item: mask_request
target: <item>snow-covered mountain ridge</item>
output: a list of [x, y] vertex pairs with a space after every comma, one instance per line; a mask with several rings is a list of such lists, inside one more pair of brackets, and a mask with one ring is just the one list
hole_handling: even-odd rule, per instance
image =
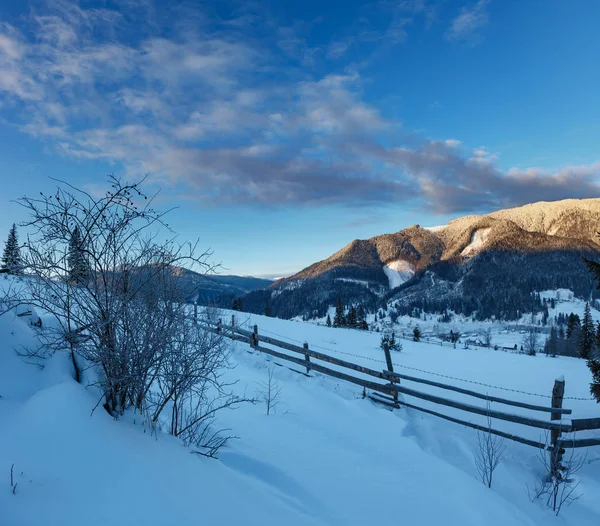
[[[389, 299], [400, 300], [409, 305], [434, 299], [442, 303], [462, 301], [465, 313], [488, 309], [491, 298], [498, 294], [507, 296], [500, 301], [496, 316], [513, 316], [511, 304], [518, 303], [517, 292], [525, 298], [534, 290], [569, 288], [579, 296], [587, 295], [593, 287], [582, 258], [595, 258], [600, 252], [598, 233], [600, 229], [600, 199], [568, 200], [549, 203], [541, 202], [479, 216], [471, 215], [456, 219], [446, 225], [434, 227], [412, 226], [396, 233], [377, 236], [366, 240], [354, 240], [328, 258], [312, 265], [294, 275], [276, 282], [266, 291], [249, 293], [244, 302], [248, 311], [263, 312], [265, 300], [272, 300], [272, 312], [280, 317], [319, 316], [341, 296], [346, 303], [362, 304], [371, 309], [376, 308]], [[514, 292], [507, 291], [507, 286], [516, 288]], [[514, 310], [522, 309], [522, 305], [517, 304]]]

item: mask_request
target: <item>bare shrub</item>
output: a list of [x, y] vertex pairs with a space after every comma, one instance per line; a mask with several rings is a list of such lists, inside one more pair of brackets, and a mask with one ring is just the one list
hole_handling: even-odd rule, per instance
[[224, 380], [224, 371], [229, 367], [228, 348], [222, 336], [207, 329], [205, 324], [217, 315], [205, 309], [198, 318], [186, 302], [195, 291], [185, 288], [186, 281], [179, 278], [184, 266], [205, 274], [215, 268], [209, 263], [210, 251], [198, 252], [196, 243], [177, 243], [165, 220], [165, 214], [152, 209], [152, 199], [142, 192], [141, 183], [129, 184], [110, 177], [110, 190], [99, 198], [60, 181], [54, 194], [19, 200], [31, 216], [24, 225], [30, 231], [24, 246], [24, 262], [29, 278], [17, 298], [11, 297], [11, 305], [28, 304], [54, 316], [54, 323], [45, 324], [39, 332], [41, 341], [48, 349], [69, 351], [76, 379], [80, 382], [84, 368], [92, 368], [97, 376], [94, 383], [101, 388], [104, 408], [116, 417], [131, 407], [148, 416], [153, 425], [159, 424], [188, 444], [205, 444], [213, 453], [224, 440], [212, 430], [216, 411], [234, 406], [245, 399], [233, 394], [230, 388], [233, 384]]
[[522, 347], [525, 353], [531, 356], [535, 356], [540, 346], [539, 342], [539, 338], [538, 334], [534, 328], [530, 328], [526, 333], [523, 339]]
[[269, 364], [268, 371], [267, 381], [260, 384], [261, 389], [260, 394], [260, 398], [265, 402], [266, 408], [266, 415], [270, 415], [270, 412], [275, 410], [279, 404], [282, 390], [274, 376], [274, 366]]
[[[169, 231], [164, 219], [166, 215], [151, 208], [152, 199], [142, 193], [139, 183], [128, 184], [110, 177], [110, 191], [98, 198], [60, 181], [54, 194], [22, 198], [20, 202], [30, 214], [30, 219], [23, 224], [30, 232], [24, 245], [24, 265], [31, 278], [26, 285], [27, 293], [21, 300], [53, 315], [56, 322], [43, 329], [45, 345], [69, 350], [77, 380], [81, 379], [79, 359], [94, 364], [100, 373], [100, 386], [104, 394], [106, 408], [112, 415], [120, 415], [129, 405], [140, 409], [163, 355], [164, 345], [181, 319], [185, 294], [174, 278], [174, 270], [185, 263], [205, 272], [211, 268], [207, 261], [210, 254], [206, 252], [197, 255], [196, 245], [175, 243], [174, 238], [160, 243], [156, 229], [163, 227]], [[73, 232], [78, 232], [75, 247]], [[74, 260], [78, 268], [72, 268]]]
[[[540, 499], [547, 508], [552, 510], [558, 516], [563, 506], [569, 506], [582, 496], [576, 491], [580, 483], [573, 477], [585, 464], [586, 457], [576, 453], [574, 448], [570, 448], [568, 455], [561, 458], [557, 468], [553, 468], [554, 463], [551, 458], [552, 450], [548, 456], [548, 450], [551, 449], [549, 439], [546, 435], [545, 448], [540, 450], [539, 458], [543, 468], [543, 475], [541, 480], [534, 486], [533, 490], [527, 489], [531, 502]], [[556, 452], [561, 454], [563, 450]]]
[[502, 460], [506, 447], [502, 438], [492, 433], [492, 419], [489, 413], [490, 405], [488, 400], [487, 405], [488, 412], [487, 419], [487, 431], [477, 431], [477, 449], [475, 455], [475, 462], [476, 468], [483, 483], [490, 489], [492, 485], [493, 475], [496, 468]]
[[483, 334], [483, 339], [484, 345], [488, 348], [492, 347], [491, 346], [492, 338], [492, 333], [491, 328], [486, 328]]

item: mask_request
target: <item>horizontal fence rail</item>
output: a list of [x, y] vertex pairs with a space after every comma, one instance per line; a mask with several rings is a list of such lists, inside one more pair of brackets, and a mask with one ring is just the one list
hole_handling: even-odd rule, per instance
[[[560, 438], [560, 433], [573, 433], [580, 431], [600, 429], [600, 418], [561, 420], [563, 416], [573, 414], [571, 409], [562, 408], [562, 393], [557, 404], [553, 398], [553, 408], [502, 398], [455, 386], [393, 371], [393, 365], [387, 348], [385, 349], [388, 370], [376, 370], [310, 349], [308, 343], [301, 346], [259, 334], [257, 325], [252, 332], [235, 326], [235, 320], [232, 316], [232, 325], [201, 323], [205, 329], [221, 334], [227, 338], [249, 344], [252, 349], [285, 361], [301, 366], [305, 371], [293, 370], [299, 373], [308, 375], [310, 371], [315, 371], [362, 387], [390, 397], [381, 399], [372, 395], [371, 399], [396, 407], [404, 406], [465, 426], [538, 448], [551, 450], [557, 446], [561, 449], [600, 446], [600, 438]], [[530, 427], [551, 431], [553, 439], [550, 445], [451, 416], [405, 401], [398, 402], [398, 393], [444, 407], [449, 407], [470, 413]], [[551, 420], [543, 420], [478, 406], [409, 388], [399, 385], [401, 380], [422, 384], [491, 402], [551, 414]], [[387, 382], [383, 383], [358, 377], [336, 369], [332, 369], [329, 364]], [[295, 356], [276, 350], [271, 347], [295, 353], [301, 356]], [[322, 365], [314, 360], [327, 363]]]

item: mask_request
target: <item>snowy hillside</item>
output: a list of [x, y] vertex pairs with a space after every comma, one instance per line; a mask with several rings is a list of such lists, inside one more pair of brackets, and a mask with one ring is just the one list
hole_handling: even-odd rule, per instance
[[[195, 455], [176, 439], [151, 430], [137, 414], [115, 422], [100, 406], [91, 414], [98, 401], [98, 393], [74, 382], [67, 357], [61, 353], [32, 365], [24, 362], [14, 351], [37, 345], [25, 318], [9, 313], [0, 318], [0, 472], [4, 481], [0, 496], [0, 524], [13, 526], [62, 525], [190, 525], [194, 524], [295, 525], [363, 525], [397, 520], [407, 524], [490, 525], [576, 524], [591, 525], [600, 521], [600, 448], [590, 449], [584, 469], [578, 474], [582, 498], [556, 518], [538, 503], [529, 502], [525, 484], [532, 485], [541, 473], [536, 450], [510, 442], [491, 491], [478, 480], [473, 460], [476, 432], [408, 409], [392, 411], [362, 398], [360, 388], [313, 373], [310, 378], [274, 364], [242, 343], [232, 350], [236, 368], [228, 373], [239, 391], [258, 396], [270, 365], [281, 389], [280, 404], [269, 417], [262, 402], [221, 414], [218, 424], [238, 436], [215, 460]], [[583, 361], [564, 358], [553, 359], [460, 349], [452, 350], [429, 344], [404, 342], [404, 350], [393, 357], [398, 368], [408, 367], [547, 395], [557, 374], [566, 375], [566, 397], [587, 397], [588, 372]], [[238, 314], [238, 323], [257, 324], [261, 333], [275, 334], [320, 349], [375, 366], [382, 359], [378, 334]], [[565, 404], [582, 414], [598, 415], [598, 405], [589, 401], [567, 400]], [[12, 465], [16, 487], [13, 495], [9, 482]]]

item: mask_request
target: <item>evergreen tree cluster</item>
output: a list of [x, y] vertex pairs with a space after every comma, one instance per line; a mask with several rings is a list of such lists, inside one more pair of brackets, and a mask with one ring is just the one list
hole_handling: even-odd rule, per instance
[[[418, 317], [415, 309], [441, 317], [449, 310], [457, 314], [473, 317], [478, 321], [494, 318], [505, 321], [516, 321], [526, 313], [542, 313], [541, 323], [551, 323], [546, 311], [557, 306], [554, 299], [543, 300], [536, 291], [567, 288], [573, 291], [576, 297], [589, 297], [594, 284], [581, 259], [585, 252], [568, 250], [543, 253], [516, 254], [509, 252], [488, 251], [480, 254], [468, 265], [459, 265], [446, 261], [435, 264], [425, 273], [406, 283], [400, 293], [394, 290], [385, 300], [398, 300], [398, 314]], [[431, 272], [436, 274], [435, 289], [432, 290]], [[600, 292], [594, 291], [591, 299], [600, 298]], [[461, 286], [458, 294], [455, 285], [460, 282]]]
[[336, 309], [332, 325], [329, 315], [327, 317], [327, 325], [337, 327], [345, 327], [363, 330], [368, 330], [368, 324], [366, 320], [366, 313], [364, 308], [361, 304], [357, 309], [353, 304], [346, 312], [342, 299], [338, 297], [336, 304]]

